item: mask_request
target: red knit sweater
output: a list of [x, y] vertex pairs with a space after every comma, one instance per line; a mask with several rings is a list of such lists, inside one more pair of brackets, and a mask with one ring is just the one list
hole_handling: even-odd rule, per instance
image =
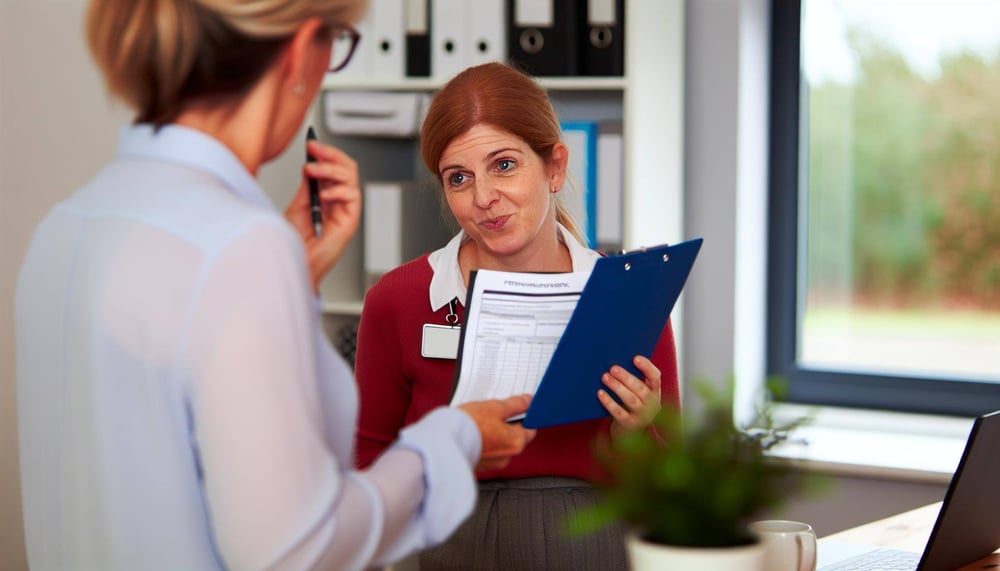
[[[426, 254], [386, 274], [371, 288], [366, 296], [359, 328], [356, 361], [356, 378], [359, 386], [361, 407], [356, 442], [356, 461], [359, 468], [366, 467], [395, 440], [403, 427], [416, 421], [432, 409], [449, 403], [454, 382], [455, 360], [425, 358], [421, 356], [422, 326], [427, 323], [446, 325], [447, 306], [436, 312], [431, 312], [428, 291], [433, 273]], [[478, 473], [479, 479], [563, 476], [594, 480], [599, 474], [593, 455], [594, 438], [609, 431], [609, 418], [600, 419], [541, 429], [523, 453], [516, 456], [505, 469]], [[662, 373], [661, 392], [664, 406], [679, 406], [676, 352], [669, 320], [651, 357]], [[465, 314], [460, 305], [458, 311], [460, 318]]]

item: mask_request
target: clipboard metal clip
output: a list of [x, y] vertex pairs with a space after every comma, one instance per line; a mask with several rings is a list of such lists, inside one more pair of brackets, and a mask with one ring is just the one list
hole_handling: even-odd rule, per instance
[[[631, 251], [623, 249], [619, 250], [618, 255], [622, 256], [630, 254], [645, 253], [648, 249], [644, 245]], [[666, 263], [669, 259], [669, 246], [665, 244], [656, 248], [663, 248], [662, 261]], [[631, 263], [627, 261], [624, 264], [625, 271], [631, 270]]]

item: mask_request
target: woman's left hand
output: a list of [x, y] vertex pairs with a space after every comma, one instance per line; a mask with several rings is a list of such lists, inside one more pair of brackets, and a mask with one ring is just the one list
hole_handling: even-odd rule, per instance
[[[343, 151], [319, 141], [308, 141], [308, 151], [315, 161], [304, 163], [302, 181], [297, 192], [285, 212], [285, 217], [299, 233], [304, 242], [314, 290], [318, 292], [320, 283], [324, 275], [333, 268], [344, 252], [359, 227], [361, 208], [361, 196], [357, 163]], [[319, 183], [323, 222], [321, 236], [315, 236], [311, 217], [308, 179], [316, 179]]]
[[614, 419], [611, 428], [613, 437], [625, 431], [642, 429], [648, 426], [661, 408], [661, 372], [647, 357], [637, 356], [632, 361], [645, 378], [639, 379], [620, 366], [615, 365], [601, 377], [606, 387], [616, 394], [625, 407], [619, 404], [603, 389], [598, 391], [598, 398]]

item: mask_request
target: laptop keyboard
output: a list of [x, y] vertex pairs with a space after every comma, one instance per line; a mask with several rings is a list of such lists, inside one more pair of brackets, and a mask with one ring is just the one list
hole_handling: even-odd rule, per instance
[[821, 568], [819, 571], [915, 571], [920, 559], [920, 554], [906, 551], [891, 549], [877, 549]]

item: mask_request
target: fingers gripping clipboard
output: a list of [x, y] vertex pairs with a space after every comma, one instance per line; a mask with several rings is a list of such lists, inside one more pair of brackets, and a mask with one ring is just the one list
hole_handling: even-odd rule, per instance
[[525, 428], [539, 428], [603, 417], [609, 414], [595, 395], [603, 386], [600, 377], [616, 363], [640, 378], [644, 377], [632, 363], [634, 355], [650, 355], [685, 284], [703, 242], [701, 237], [668, 246], [664, 245], [598, 259], [536, 391], [523, 421]]

